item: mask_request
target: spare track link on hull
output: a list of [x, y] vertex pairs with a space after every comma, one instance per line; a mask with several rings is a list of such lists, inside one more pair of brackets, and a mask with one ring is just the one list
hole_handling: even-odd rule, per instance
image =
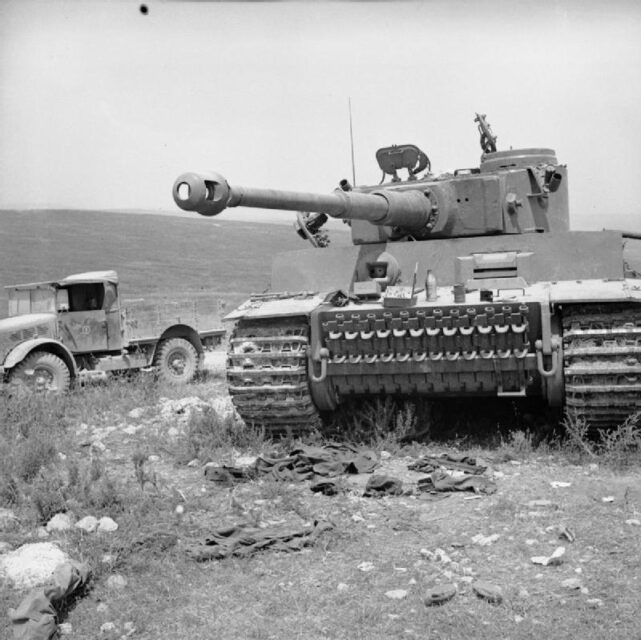
[[630, 415], [641, 410], [641, 305], [618, 303], [608, 304], [591, 304], [572, 306], [563, 309], [564, 370], [566, 407], [570, 416], [586, 421], [592, 429], [614, 429]]
[[306, 318], [289, 318], [245, 319], [238, 322], [230, 340], [227, 367], [228, 389], [237, 411], [246, 424], [265, 429], [266, 435], [285, 435], [296, 436], [308, 433], [320, 426], [320, 419], [309, 390], [307, 370], [307, 353], [309, 345], [309, 324]]

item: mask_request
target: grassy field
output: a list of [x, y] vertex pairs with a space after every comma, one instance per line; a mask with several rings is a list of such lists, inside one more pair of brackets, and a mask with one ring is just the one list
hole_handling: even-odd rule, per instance
[[[279, 251], [312, 248], [296, 235], [291, 225], [250, 223], [164, 215], [144, 214], [104, 213], [93, 211], [33, 211], [25, 212], [1, 211], [0, 218], [0, 286], [55, 279], [77, 272], [116, 268], [120, 276], [121, 292], [124, 297], [149, 299], [187, 297], [195, 295], [213, 295], [225, 300], [230, 310], [252, 293], [264, 291], [269, 285], [272, 256]], [[3, 287], [0, 291], [0, 318], [6, 315], [6, 294]], [[335, 242], [348, 243], [348, 233], [335, 232], [332, 237]]]
[[[400, 445], [400, 435], [426, 426], [407, 413], [377, 426], [378, 436], [368, 443], [380, 457], [377, 471], [401, 479], [406, 492], [399, 496], [363, 498], [366, 475], [343, 477], [339, 496], [312, 494], [307, 481], [300, 484], [260, 479], [227, 488], [205, 479], [203, 463], [234, 464], [240, 457], [270, 452], [274, 447], [260, 435], [215, 411], [176, 413], [166, 411], [169, 401], [190, 396], [214, 405], [225, 398], [223, 372], [214, 372], [201, 382], [182, 389], [167, 388], [149, 378], [87, 388], [56, 399], [0, 402], [0, 455], [5, 462], [0, 479], [0, 500], [17, 514], [19, 525], [0, 534], [12, 547], [38, 540], [37, 531], [53, 514], [64, 510], [75, 519], [88, 515], [113, 517], [120, 526], [114, 534], [87, 534], [73, 528], [46, 538], [92, 566], [93, 578], [88, 588], [60, 614], [69, 638], [211, 639], [358, 639], [417, 638], [523, 640], [537, 637], [639, 640], [641, 632], [638, 616], [641, 568], [641, 485], [638, 451], [591, 451], [560, 441], [540, 441], [508, 420], [474, 440], [486, 446], [475, 446], [464, 435], [418, 444]], [[195, 562], [186, 552], [191, 544], [202, 542], [218, 528], [245, 523], [259, 532], [275, 526], [300, 530], [317, 519], [333, 525], [308, 549], [291, 553], [266, 550], [251, 557]], [[406, 469], [424, 453], [465, 452], [483, 461], [498, 490], [492, 495], [458, 492], [432, 495], [417, 492], [417, 479], [425, 475]], [[426, 606], [425, 598], [435, 587], [455, 584], [457, 595], [442, 606]], [[502, 602], [493, 604], [478, 597], [472, 588], [479, 579], [501, 588]], [[548, 556], [560, 545], [566, 550], [559, 566], [534, 565], [532, 556]], [[24, 594], [6, 587], [0, 590], [0, 610], [15, 607]], [[10, 638], [9, 620], [0, 617], [0, 638]], [[113, 576], [125, 579], [117, 587], [109, 583]], [[558, 536], [565, 529], [572, 533], [572, 540]], [[297, 443], [280, 443], [284, 452]]]
[[[377, 405], [354, 411], [351, 425], [343, 425], [344, 438], [368, 444], [378, 455], [377, 471], [403, 481], [403, 495], [363, 498], [367, 474], [340, 478], [338, 496], [312, 494], [308, 481], [298, 484], [261, 478], [227, 488], [205, 479], [204, 464], [237, 464], [242, 457], [270, 453], [276, 445], [231, 415], [223, 370], [218, 367], [193, 384], [171, 389], [147, 374], [76, 389], [62, 397], [0, 398], [0, 508], [10, 509], [16, 518], [0, 534], [0, 540], [13, 548], [41, 540], [41, 528], [55, 513], [66, 512], [76, 520], [88, 515], [112, 517], [120, 525], [114, 534], [88, 534], [74, 528], [45, 538], [91, 566], [93, 577], [85, 591], [59, 611], [69, 639], [227, 640], [439, 638], [445, 640], [525, 640], [533, 638], [641, 640], [641, 473], [641, 431], [636, 421], [603, 446], [587, 440], [575, 424], [569, 435], [509, 402], [437, 404], [423, 412]], [[80, 271], [117, 268], [125, 297], [163, 298], [206, 294], [220, 296], [231, 306], [268, 286], [271, 255], [279, 250], [305, 247], [289, 227], [147, 215], [103, 214], [93, 212], [0, 213], [1, 285], [53, 278]], [[299, 530], [319, 519], [332, 525], [310, 548], [289, 554], [267, 549], [251, 557], [195, 562], [186, 551], [222, 527], [247, 523], [260, 532], [275, 526]], [[416, 486], [423, 474], [407, 470], [421, 455], [447, 452], [469, 454], [484, 462], [497, 492], [424, 494]], [[0, 639], [12, 637], [7, 611], [25, 595], [0, 582]], [[456, 586], [455, 598], [441, 606], [425, 606], [426, 595], [443, 584]], [[493, 604], [475, 595], [474, 584], [481, 579], [501, 589], [502, 602]], [[564, 546], [563, 562], [552, 567], [533, 563], [531, 557], [546, 556]], [[188, 401], [201, 409], [183, 410], [172, 401]], [[324, 444], [323, 434], [310, 434], [309, 442]], [[300, 442], [278, 443], [284, 453]], [[414, 443], [411, 433], [429, 434]]]

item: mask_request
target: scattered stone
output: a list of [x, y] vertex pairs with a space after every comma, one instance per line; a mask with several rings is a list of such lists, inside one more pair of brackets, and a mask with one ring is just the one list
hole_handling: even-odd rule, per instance
[[116, 625], [112, 622], [105, 622], [107, 623], [103, 623], [100, 627], [100, 633], [103, 634], [109, 633], [116, 630]]
[[602, 607], [604, 603], [603, 602], [600, 598], [593, 598], [586, 600], [586, 604], [587, 604], [592, 608], [597, 608]]
[[180, 435], [180, 431], [178, 428], [174, 427], [170, 427], [167, 431], [167, 436], [171, 438], [176, 438]]
[[555, 481], [551, 481], [550, 484], [553, 488], [566, 488], [571, 486], [572, 484], [571, 482]]
[[352, 521], [355, 522], [362, 522], [365, 520], [363, 516], [359, 513], [354, 513], [351, 517]]
[[496, 541], [500, 538], [500, 534], [494, 534], [487, 536], [481, 534], [477, 534], [471, 538], [472, 542], [480, 546], [488, 546]]
[[633, 519], [628, 519], [624, 522], [627, 524], [633, 526], [641, 526], [641, 520], [635, 518]]
[[366, 561], [361, 563], [360, 563], [357, 568], [361, 571], [363, 572], [367, 572], [372, 571], [375, 567], [375, 565], [371, 562]]
[[381, 451], [380, 454], [380, 459], [382, 460], [386, 460], [390, 458], [391, 458], [391, 453], [387, 451]]
[[596, 463], [590, 463], [588, 466], [589, 470], [592, 471], [597, 471], [599, 467], [600, 466]]
[[515, 623], [519, 624], [524, 621], [524, 617], [519, 615], [515, 615], [514, 618]]
[[72, 624], [67, 622], [63, 622], [58, 625], [58, 631], [60, 635], [69, 635], [73, 633], [73, 629]]
[[545, 499], [535, 499], [537, 500], [532, 500], [527, 503], [527, 506], [531, 508], [538, 507], [549, 507], [553, 506], [553, 502], [549, 500]]
[[472, 588], [477, 596], [491, 603], [497, 604], [503, 601], [503, 596], [502, 589], [498, 586], [485, 581], [478, 581], [472, 584]]
[[145, 413], [145, 409], [141, 407], [140, 407], [132, 409], [128, 414], [128, 417], [134, 419], [138, 419], [142, 418]]
[[394, 600], [399, 600], [404, 599], [407, 595], [409, 591], [401, 589], [394, 590], [386, 591], [385, 596]]
[[57, 546], [48, 542], [24, 544], [17, 549], [0, 557], [0, 578], [8, 579], [15, 589], [27, 589], [46, 584], [51, 578], [55, 569], [59, 564], [70, 561], [70, 557]]
[[564, 539], [570, 542], [574, 542], [576, 538], [575, 534], [573, 530], [563, 525], [559, 525], [557, 528], [558, 534], [559, 539]]
[[561, 586], [569, 590], [577, 590], [581, 589], [582, 585], [581, 580], [577, 578], [569, 578], [562, 581]]
[[96, 451], [102, 453], [104, 453], [107, 449], [106, 445], [101, 441], [98, 439], [96, 439], [91, 442], [91, 448]]
[[107, 580], [107, 587], [114, 590], [118, 590], [122, 589], [127, 586], [128, 582], [126, 578], [120, 574], [112, 574]]
[[436, 559], [445, 564], [447, 564], [451, 562], [452, 561], [449, 555], [443, 550], [439, 548], [437, 548], [434, 552]]
[[52, 517], [46, 525], [46, 529], [48, 532], [61, 531], [65, 531], [71, 529], [73, 523], [71, 518], [68, 514], [64, 513], [58, 513]]
[[185, 466], [192, 468], [197, 467], [200, 465], [200, 461], [196, 458], [187, 463], [187, 465]]
[[563, 556], [565, 553], [565, 547], [557, 547], [551, 556], [539, 556], [531, 557], [532, 563], [541, 565], [546, 566], [557, 566], [563, 563]]
[[349, 587], [347, 584], [343, 583], [340, 583], [337, 586], [337, 590], [340, 592], [348, 591]]
[[248, 467], [254, 465], [257, 459], [257, 456], [243, 455], [245, 456], [240, 456], [236, 457], [234, 465], [238, 467]]
[[128, 621], [123, 624], [123, 629], [125, 632], [126, 636], [128, 636], [132, 635], [135, 631], [136, 630], [135, 625], [133, 621]]
[[107, 612], [109, 608], [107, 604], [105, 603], [101, 603], [97, 605], [96, 610], [97, 613], [105, 613]]
[[424, 602], [426, 606], [431, 606], [443, 604], [453, 598], [457, 592], [457, 587], [453, 584], [445, 584], [433, 588], [427, 592]]
[[75, 527], [89, 533], [95, 532], [98, 526], [98, 520], [96, 517], [89, 515], [76, 522]]
[[538, 543], [538, 540], [536, 539], [526, 539], [525, 542], [526, 545], [531, 546]]
[[49, 537], [49, 533], [46, 529], [45, 527], [39, 527], [36, 531], [36, 537], [40, 539], [45, 539]]
[[0, 531], [8, 531], [17, 528], [19, 522], [17, 517], [13, 511], [9, 509], [5, 508], [0, 508]]
[[606, 496], [601, 498], [601, 501], [605, 503], [613, 503], [615, 498], [612, 496]]
[[128, 425], [122, 429], [122, 432], [126, 434], [127, 435], [135, 435], [142, 427], [139, 425]]
[[116, 531], [118, 529], [118, 525], [112, 518], [108, 517], [102, 517], [98, 522], [97, 531], [100, 533], [107, 533]]

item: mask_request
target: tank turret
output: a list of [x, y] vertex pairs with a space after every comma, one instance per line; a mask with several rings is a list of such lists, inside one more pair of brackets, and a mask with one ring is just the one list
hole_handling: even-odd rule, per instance
[[[495, 141], [483, 117], [478, 115], [484, 127], [480, 127], [483, 152], [480, 167], [438, 175], [432, 175], [429, 157], [412, 144], [380, 148], [376, 155], [384, 175], [381, 185], [353, 187], [344, 179], [333, 193], [321, 194], [249, 187], [233, 187], [218, 173], [185, 173], [175, 181], [172, 197], [180, 208], [213, 217], [229, 207], [242, 207], [298, 211], [320, 214], [351, 222], [354, 245], [408, 239], [418, 240], [567, 230], [569, 225], [566, 170], [557, 160], [553, 149], [532, 148], [503, 151], [495, 151]], [[407, 169], [408, 177], [404, 182], [398, 176], [398, 169]], [[419, 179], [416, 174], [424, 170], [428, 171]], [[392, 176], [390, 182], [384, 182], [386, 175]], [[314, 220], [318, 227], [318, 216]]]

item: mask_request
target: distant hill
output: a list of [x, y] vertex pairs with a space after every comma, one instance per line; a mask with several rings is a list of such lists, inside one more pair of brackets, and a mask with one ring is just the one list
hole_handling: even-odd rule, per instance
[[[220, 296], [231, 309], [253, 292], [264, 291], [269, 285], [272, 256], [278, 252], [312, 247], [297, 236], [290, 225], [241, 222], [165, 215], [120, 213], [92, 211], [5, 211], [0, 211], [0, 317], [6, 316], [7, 296], [3, 286], [61, 278], [72, 273], [94, 270], [115, 269], [119, 272], [123, 297], [157, 299], [165, 297], [176, 298], [200, 294]], [[333, 244], [350, 244], [347, 231], [335, 230], [331, 232]]]

